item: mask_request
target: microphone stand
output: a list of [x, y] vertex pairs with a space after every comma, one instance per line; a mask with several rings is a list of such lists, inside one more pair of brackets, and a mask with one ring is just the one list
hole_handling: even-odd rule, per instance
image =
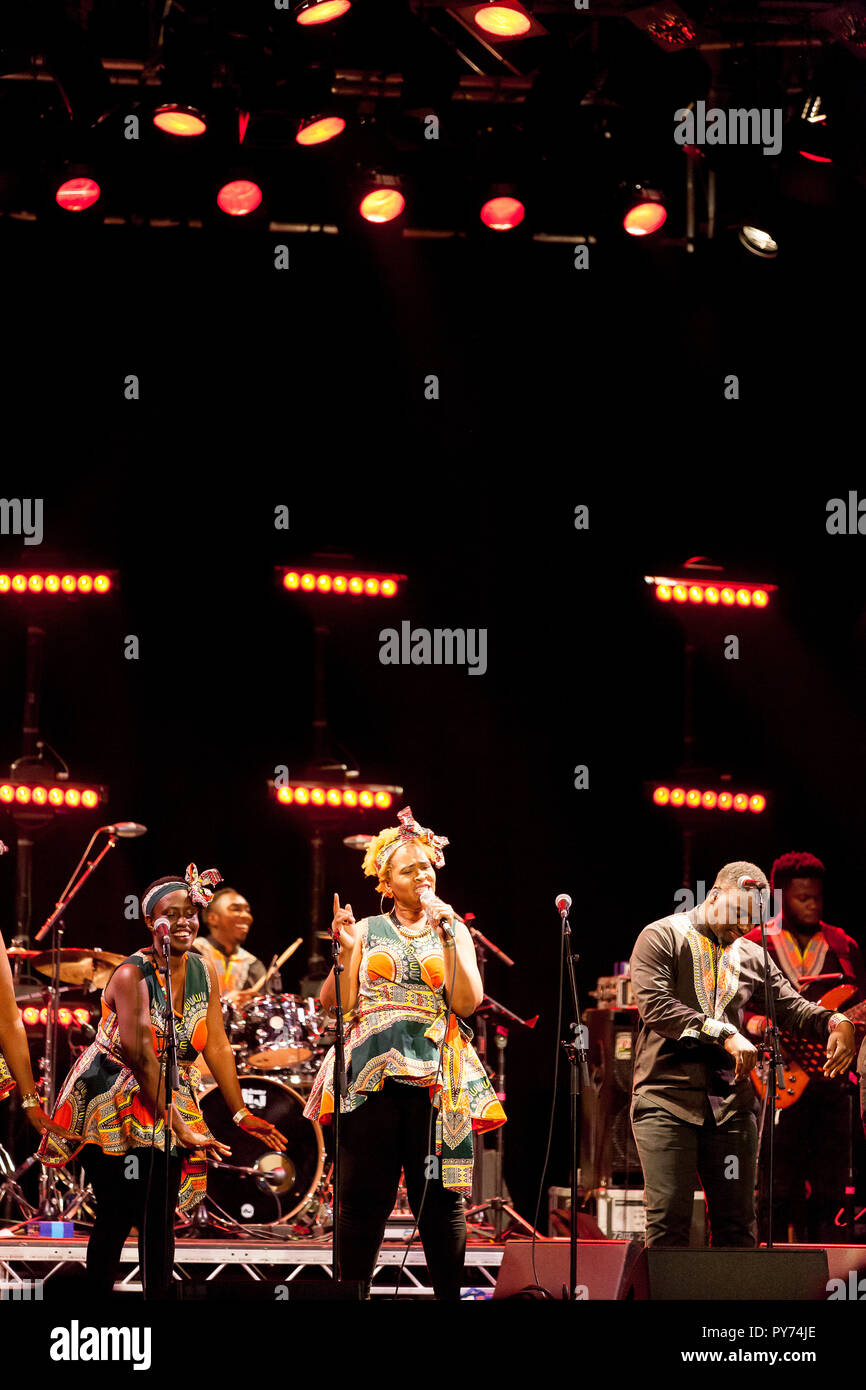
[[[165, 976], [166, 1014], [167, 1018], [164, 1041], [163, 1062], [165, 1078], [164, 1174], [165, 1184], [164, 1211], [164, 1238], [162, 1268], [158, 1273], [159, 1283], [157, 1297], [166, 1295], [170, 1286], [171, 1272], [169, 1253], [172, 1244], [174, 1224], [174, 1209], [170, 1197], [170, 1186], [171, 1143], [174, 1093], [179, 1089], [179, 1074], [177, 1060], [177, 1035], [173, 1004], [171, 973], [171, 957], [168, 931], [162, 941]], [[144, 1298], [148, 1301], [153, 1295], [153, 1290], [148, 1290], [147, 1272], [143, 1270]], [[144, 1253], [146, 1263], [148, 1253], [145, 1246]], [[151, 1163], [155, 1162], [155, 1156], [151, 1155]], [[159, 1085], [157, 1081], [157, 1103]]]
[[345, 1064], [344, 1039], [344, 1022], [341, 995], [341, 975], [344, 968], [340, 961], [340, 939], [338, 930], [332, 934], [332, 948], [335, 995], [336, 1027], [335, 1032], [333, 1081], [334, 1097], [333, 1130], [334, 1153], [332, 1177], [333, 1186], [332, 1199], [332, 1241], [333, 1279], [338, 1284], [342, 1282], [342, 1246], [340, 1184], [341, 1170], [341, 1106], [348, 1093]]
[[761, 1056], [766, 1058], [768, 1068], [765, 1089], [765, 1104], [760, 1142], [763, 1149], [763, 1131], [769, 1118], [769, 1125], [767, 1149], [767, 1250], [773, 1249], [774, 1138], [776, 1113], [776, 1098], [778, 1089], [784, 1085], [783, 1070], [778, 1038], [774, 997], [770, 985], [769, 960], [767, 946], [767, 927], [764, 917], [764, 902], [763, 891], [758, 890], [761, 939], [763, 956], [764, 987], [767, 1024]]
[[564, 906], [560, 909], [562, 928], [562, 945], [568, 977], [574, 1020], [570, 1025], [572, 1041], [560, 1040], [569, 1060], [571, 1077], [570, 1096], [571, 1160], [570, 1261], [568, 1301], [576, 1301], [577, 1279], [578, 1217], [578, 1110], [581, 1084], [588, 1089], [590, 1085], [584, 1029], [581, 1023], [581, 1013], [576, 978], [575, 963], [580, 957], [572, 952], [572, 935], [568, 917], [568, 908]]

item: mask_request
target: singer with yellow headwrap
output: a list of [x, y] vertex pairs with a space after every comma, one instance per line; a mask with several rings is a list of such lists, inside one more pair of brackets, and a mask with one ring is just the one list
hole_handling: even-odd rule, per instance
[[[409, 806], [399, 813], [400, 825], [383, 830], [367, 847], [364, 874], [376, 879], [378, 892], [394, 901], [392, 911], [355, 921], [350, 904], [342, 908], [335, 893], [333, 927], [341, 942], [341, 999], [346, 1022], [346, 1063], [348, 1094], [341, 1106], [341, 1220], [343, 1278], [364, 1281], [368, 1292], [387, 1219], [394, 1207], [402, 1167], [420, 1235], [437, 1299], [460, 1298], [466, 1235], [463, 1196], [472, 1189], [473, 1133], [503, 1125], [506, 1116], [471, 1043], [472, 1033], [463, 1020], [477, 1010], [483, 995], [471, 933], [453, 909], [436, 896], [436, 870], [444, 865], [443, 848], [449, 841], [416, 823]], [[308, 1118], [328, 1124], [334, 1113], [334, 1049], [325, 1057], [304, 1112]], [[333, 970], [320, 991], [323, 1007], [334, 1007], [335, 993]], [[432, 1104], [435, 1113], [434, 1140], [428, 1145]]]

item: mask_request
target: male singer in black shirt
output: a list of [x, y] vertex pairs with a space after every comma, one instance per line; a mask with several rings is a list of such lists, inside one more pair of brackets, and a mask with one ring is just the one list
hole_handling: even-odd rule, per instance
[[[760, 892], [737, 886], [741, 878], [752, 879], [769, 896], [765, 876], [756, 865], [740, 860], [722, 867], [706, 900], [687, 913], [676, 914], [651, 923], [639, 934], [631, 960], [631, 980], [641, 1020], [636, 1045], [631, 1116], [645, 1181], [648, 1246], [688, 1246], [696, 1173], [705, 1192], [713, 1246], [754, 1247], [757, 1237], [754, 1198], [757, 1138], [756, 1099], [748, 1077], [756, 1061], [756, 1045], [741, 1032], [744, 1007], [751, 1000], [765, 1012], [762, 947], [742, 939], [759, 920]], [[801, 998], [770, 961], [770, 982], [779, 1026], [827, 1043], [826, 1076], [838, 1075], [850, 1066], [854, 1053], [854, 1028], [848, 1020]]]

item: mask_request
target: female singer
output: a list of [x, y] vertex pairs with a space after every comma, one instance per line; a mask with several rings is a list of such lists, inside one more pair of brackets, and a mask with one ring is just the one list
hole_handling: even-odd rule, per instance
[[[387, 1219], [394, 1207], [402, 1167], [437, 1299], [460, 1299], [466, 1237], [463, 1195], [471, 1190], [473, 1158], [472, 1131], [492, 1129], [506, 1122], [504, 1112], [470, 1041], [472, 1033], [461, 1020], [477, 1010], [483, 994], [471, 933], [449, 906], [435, 896], [435, 870], [444, 864], [442, 848], [449, 841], [418, 825], [408, 807], [399, 813], [400, 826], [384, 830], [368, 845], [363, 872], [377, 879], [379, 892], [395, 902], [392, 911], [355, 922], [350, 903], [341, 909], [335, 893], [333, 927], [341, 942], [341, 1001], [347, 1026], [345, 1050], [348, 1094], [341, 1107], [341, 1221], [343, 1278], [364, 1281], [367, 1297]], [[328, 1124], [334, 1110], [334, 1059], [332, 1048], [323, 1062], [304, 1112], [307, 1118]], [[333, 969], [320, 992], [324, 1009], [335, 1007]], [[440, 919], [446, 914], [454, 921], [453, 937]], [[420, 894], [433, 893], [423, 906]]]
[[32, 1126], [43, 1135], [47, 1131], [63, 1137], [65, 1131], [51, 1120], [42, 1109], [36, 1090], [30, 1059], [27, 1037], [15, 997], [13, 980], [4, 940], [0, 933], [0, 1100], [5, 1098], [14, 1090], [16, 1083], [22, 1093], [21, 1106]]
[[[195, 1206], [205, 1194], [207, 1154], [230, 1156], [230, 1149], [210, 1135], [195, 1098], [200, 1075], [193, 1063], [201, 1051], [237, 1123], [273, 1150], [284, 1150], [287, 1140], [273, 1125], [252, 1115], [244, 1105], [231, 1049], [224, 1031], [216, 967], [191, 948], [198, 929], [197, 905], [207, 903], [220, 876], [214, 869], [200, 874], [191, 863], [183, 880], [173, 876], [153, 882], [141, 897], [141, 909], [153, 943], [127, 958], [114, 972], [103, 993], [102, 1020], [95, 1040], [76, 1062], [59, 1095], [54, 1118], [79, 1138], [76, 1147], [44, 1136], [39, 1153], [45, 1163], [64, 1163], [79, 1152], [97, 1201], [96, 1220], [88, 1244], [87, 1273], [95, 1290], [108, 1295], [112, 1290], [125, 1239], [136, 1224], [145, 1296], [165, 1296], [170, 1283], [174, 1251], [173, 1212]], [[166, 1192], [165, 1137], [165, 1076], [159, 1058], [164, 1048], [167, 1020], [165, 950], [171, 966], [171, 1004], [175, 1017], [180, 1085], [170, 1108], [170, 1163]]]

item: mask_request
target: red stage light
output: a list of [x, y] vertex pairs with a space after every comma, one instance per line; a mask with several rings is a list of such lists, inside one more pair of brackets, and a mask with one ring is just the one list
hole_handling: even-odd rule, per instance
[[71, 1010], [65, 1006], [61, 1006], [58, 1011], [57, 1016], [59, 1023], [64, 1027], [69, 1027], [73, 1020], [73, 1015]]
[[63, 576], [61, 583], [61, 588], [63, 592], [68, 593], [76, 592], [76, 579], [74, 575], [67, 574]]
[[531, 21], [528, 15], [519, 10], [502, 5], [492, 4], [479, 9], [474, 16], [474, 23], [485, 32], [501, 38], [509, 38], [518, 37], [528, 32], [531, 27]]
[[340, 791], [332, 788], [327, 791], [327, 801], [330, 806], [340, 806], [342, 803], [342, 797]]
[[733, 802], [734, 809], [738, 811], [744, 811], [748, 809], [749, 801], [749, 797], [742, 793], [734, 795]]
[[93, 585], [93, 581], [91, 575], [79, 575], [77, 582], [77, 588], [79, 592], [88, 593], [92, 591]]
[[330, 592], [332, 587], [332, 581], [329, 575], [319, 575], [316, 580], [316, 587], [321, 592]]
[[394, 596], [397, 591], [397, 584], [392, 580], [383, 580], [380, 587], [380, 593], [384, 596]]
[[296, 142], [303, 146], [310, 146], [328, 142], [340, 134], [345, 129], [346, 123], [342, 117], [331, 115], [312, 120], [301, 126], [296, 135]]
[[307, 805], [310, 799], [310, 795], [308, 789], [300, 787], [295, 790], [295, 802], [300, 805]]
[[366, 791], [362, 791], [359, 795], [359, 803], [361, 806], [369, 808], [374, 805], [372, 792]]
[[702, 586], [694, 585], [689, 588], [689, 601], [696, 604], [704, 602], [704, 592]]
[[345, 576], [335, 576], [333, 580], [333, 591], [339, 593], [345, 593], [348, 588], [348, 582]]
[[95, 807], [98, 803], [98, 797], [97, 793], [89, 789], [82, 791], [81, 800], [82, 806], [89, 809]]
[[664, 224], [667, 215], [664, 206], [657, 202], [642, 202], [635, 205], [628, 210], [623, 220], [623, 225], [627, 233], [634, 236], [642, 236], [649, 235], [655, 232]]
[[707, 586], [704, 592], [705, 601], [709, 604], [718, 604], [720, 595], [719, 594], [719, 590], [714, 586]]
[[670, 789], [665, 786], [656, 787], [653, 793], [653, 801], [658, 805], [667, 805], [670, 799]]
[[47, 788], [39, 786], [32, 789], [32, 803], [39, 805], [46, 805], [48, 798]]
[[688, 598], [688, 591], [686, 586], [681, 584], [675, 584], [672, 591], [674, 601], [678, 603], [685, 603]]
[[8, 592], [11, 588], [11, 580], [9, 575], [5, 574], [0, 574], [0, 593]]
[[757, 589], [752, 592], [752, 606], [760, 608], [764, 608], [768, 605], [769, 599], [768, 593], [765, 590]]
[[350, 592], [355, 594], [359, 594], [363, 592], [363, 581], [357, 577], [352, 577], [349, 581], [348, 587]]
[[291, 804], [293, 800], [293, 792], [291, 788], [286, 787], [282, 787], [277, 790], [277, 799], [284, 804]]
[[701, 798], [701, 804], [704, 809], [714, 809], [717, 804], [717, 794], [713, 791], [705, 791]]
[[731, 793], [727, 792], [719, 793], [717, 804], [718, 809], [723, 810], [731, 809], [733, 804], [733, 797]]
[[388, 809], [392, 803], [392, 797], [390, 793], [382, 792], [378, 792], [375, 796], [375, 805], [381, 809]]
[[671, 586], [664, 584], [658, 584], [656, 588], [656, 597], [663, 602], [670, 602], [672, 595], [672, 591]]
[[736, 603], [741, 607], [751, 606], [751, 593], [748, 589], [740, 588], [736, 592]]
[[49, 574], [45, 580], [45, 588], [47, 592], [56, 593], [60, 591], [60, 578], [55, 574]]
[[12, 580], [12, 588], [14, 591], [19, 593], [26, 592], [27, 586], [27, 581], [25, 576], [16, 573]]
[[295, 16], [297, 23], [302, 26], [321, 24], [333, 21], [343, 16], [351, 7], [351, 0], [308, 0], [308, 2]]
[[766, 808], [766, 798], [760, 794], [755, 794], [749, 798], [749, 810], [755, 813], [760, 813]]
[[31, 575], [28, 580], [28, 589], [32, 592], [42, 592], [44, 585], [44, 581], [41, 575]]
[[364, 588], [366, 593], [372, 596], [378, 595], [379, 591], [379, 581], [373, 578], [368, 578], [365, 582]]
[[684, 804], [685, 798], [685, 792], [683, 788], [676, 787], [670, 791], [670, 804], [676, 806], [680, 806]]
[[85, 210], [92, 206], [98, 201], [101, 192], [99, 184], [90, 177], [80, 177], [64, 181], [58, 188], [55, 195], [56, 201], [61, 208], [67, 211], [74, 212]]
[[723, 605], [728, 606], [734, 605], [736, 598], [734, 590], [728, 587], [724, 587], [721, 591], [721, 601]]
[[77, 789], [72, 788], [65, 790], [64, 797], [65, 804], [72, 807], [77, 807], [80, 805], [81, 795]]
[[0, 802], [8, 804], [15, 800], [15, 788], [7, 784], [2, 784], [0, 787]]
[[26, 1006], [22, 1015], [25, 1024], [33, 1026], [38, 1023], [40, 1018], [39, 1009], [33, 1006]]
[[193, 137], [202, 135], [208, 129], [203, 114], [191, 107], [184, 107], [176, 105], [158, 107], [154, 113], [153, 124], [165, 133], [185, 137]]
[[300, 576], [295, 572], [287, 572], [284, 577], [283, 583], [285, 588], [291, 590], [297, 590], [300, 584]]
[[310, 794], [310, 800], [315, 805], [324, 805], [326, 800], [324, 788], [315, 787]]
[[359, 210], [362, 217], [367, 221], [374, 224], [379, 224], [391, 222], [402, 213], [405, 207], [405, 199], [398, 189], [390, 187], [382, 187], [367, 193], [360, 203]]
[[687, 805], [691, 807], [696, 807], [701, 805], [702, 798], [700, 790], [694, 789], [690, 789], [687, 793], [685, 800]]
[[480, 211], [480, 217], [483, 223], [493, 230], [508, 230], [518, 226], [525, 218], [525, 206], [520, 200], [506, 196], [491, 198], [485, 202]]
[[111, 585], [111, 581], [109, 576], [98, 574], [93, 581], [93, 586], [95, 591], [101, 593], [109, 592]]
[[64, 803], [64, 795], [62, 789], [56, 787], [49, 789], [48, 798], [49, 803], [54, 806], [62, 806]]
[[230, 216], [245, 216], [256, 210], [262, 202], [262, 190], [255, 182], [248, 180], [234, 180], [223, 185], [217, 195], [217, 203], [221, 210]]
[[354, 791], [348, 790], [343, 792], [342, 800], [344, 805], [348, 807], [355, 807], [358, 803], [358, 794]]
[[73, 1009], [73, 1016], [76, 1023], [83, 1026], [89, 1023], [90, 1019], [90, 1015], [88, 1009], [81, 1007]]
[[31, 797], [31, 789], [26, 786], [20, 785], [16, 788], [15, 795], [16, 801], [20, 804], [29, 804]]
[[46, 1025], [48, 1020], [48, 1011], [46, 1007], [43, 1007], [39, 1012], [39, 1020], [41, 1024]]
[[306, 572], [301, 578], [301, 588], [309, 592], [315, 588], [315, 576]]

